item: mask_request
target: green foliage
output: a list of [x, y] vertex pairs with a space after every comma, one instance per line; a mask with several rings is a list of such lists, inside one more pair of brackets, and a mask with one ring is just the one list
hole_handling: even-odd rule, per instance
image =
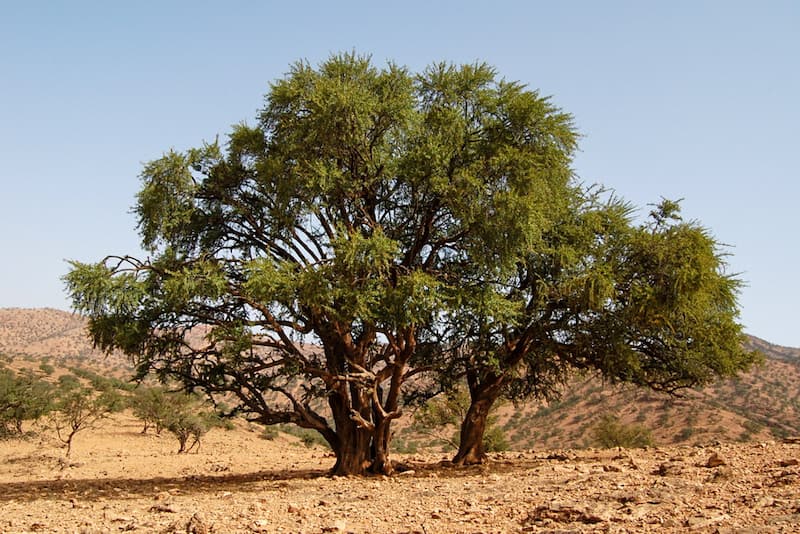
[[233, 428], [229, 421], [221, 419], [209, 404], [197, 395], [178, 392], [171, 392], [161, 386], [148, 386], [141, 384], [134, 391], [133, 396], [130, 402], [134, 415], [144, 422], [143, 433], [152, 428], [158, 436], [165, 428], [179, 440], [179, 453], [189, 452], [195, 447], [199, 448], [201, 439], [211, 428], [218, 427]]
[[675, 437], [675, 442], [684, 442], [691, 438], [696, 433], [696, 429], [692, 426], [685, 426]]
[[35, 421], [48, 413], [52, 406], [51, 401], [52, 385], [30, 372], [15, 373], [12, 369], [0, 368], [0, 437], [19, 435], [23, 434], [23, 422], [28, 421]]
[[[406, 378], [427, 369], [442, 378], [430, 382], [450, 387], [466, 376], [472, 391], [515, 397], [552, 397], [574, 370], [598, 370], [610, 379], [672, 391], [736, 373], [756, 358], [741, 349], [741, 327], [736, 322], [738, 280], [725, 274], [719, 246], [703, 227], [680, 219], [677, 202], [665, 201], [655, 207], [647, 224], [634, 225], [631, 206], [576, 183], [571, 166], [579, 137], [571, 116], [519, 82], [505, 81], [488, 64], [435, 64], [416, 75], [393, 63], [379, 69], [366, 56], [336, 54], [315, 68], [302, 61], [272, 85], [254, 126], [236, 125], [223, 144], [217, 141], [183, 152], [171, 151], [144, 166], [135, 211], [147, 259], [112, 255], [96, 263], [73, 262], [65, 281], [75, 309], [88, 316], [92, 340], [105, 351], [121, 350], [133, 358], [139, 379], [151, 373], [218, 397], [239, 399], [235, 408], [266, 424], [291, 423], [316, 432], [337, 450], [337, 470], [362, 469], [368, 459], [383, 462]], [[321, 348], [310, 353], [307, 341]]]
[[393, 444], [394, 450], [399, 453], [404, 454], [416, 454], [419, 450], [419, 446], [417, 442], [411, 439], [407, 440], [401, 438], [401, 439], [396, 438]]
[[167, 392], [163, 387], [157, 386], [146, 386], [141, 384], [134, 391], [130, 402], [134, 415], [144, 422], [142, 433], [146, 433], [148, 429], [152, 427], [157, 435], [160, 435], [167, 423], [169, 414], [174, 406], [171, 401]]
[[[212, 428], [220, 425], [220, 419], [212, 410], [208, 409], [207, 404], [195, 395], [185, 394], [171, 394], [169, 398], [170, 408], [163, 423], [165, 428], [179, 440], [179, 448], [178, 453], [187, 453], [196, 447], [199, 452], [201, 438]], [[189, 439], [193, 440], [189, 445]]]
[[[63, 443], [66, 449], [66, 457], [70, 456], [75, 435], [81, 431], [92, 428], [101, 420], [124, 408], [125, 404], [123, 397], [116, 391], [97, 392], [80, 384], [77, 378], [71, 375], [63, 375], [55, 392], [55, 398], [53, 409], [50, 413], [50, 420], [59, 438]], [[71, 376], [74, 380], [64, 379]]]
[[317, 446], [325, 448], [329, 448], [329, 444], [316, 432], [309, 429], [298, 427], [291, 425], [278, 425], [278, 429], [283, 432], [292, 436], [299, 438], [302, 444], [309, 448]]
[[641, 448], [652, 446], [653, 442], [650, 430], [640, 425], [636, 424], [627, 425], [620, 422], [618, 418], [609, 414], [605, 414], [600, 420], [594, 428], [592, 433], [594, 441], [601, 447], [606, 448], [620, 447], [627, 448]]
[[[432, 439], [432, 445], [445, 447], [447, 449], [458, 449], [460, 442], [460, 425], [465, 417], [470, 405], [469, 394], [462, 388], [458, 388], [435, 398], [423, 405], [414, 412], [412, 425], [410, 430], [415, 434], [425, 436]], [[487, 419], [485, 432], [483, 438], [483, 444], [485, 452], [498, 452], [507, 450], [510, 446], [504, 429], [497, 424], [497, 417], [490, 414]]]
[[261, 430], [260, 437], [266, 440], [271, 441], [275, 439], [279, 436], [279, 432], [273, 427], [266, 427]]
[[109, 377], [101, 375], [89, 369], [82, 367], [70, 367], [69, 370], [71, 374], [78, 378], [89, 382], [93, 389], [100, 391], [109, 391], [116, 390], [124, 392], [130, 392], [134, 390], [136, 385], [129, 381], [125, 381], [115, 377]]
[[484, 450], [487, 452], [501, 452], [509, 450], [510, 446], [509, 440], [501, 427], [496, 424], [496, 420], [490, 417], [487, 423], [488, 427], [483, 436], [483, 440]]

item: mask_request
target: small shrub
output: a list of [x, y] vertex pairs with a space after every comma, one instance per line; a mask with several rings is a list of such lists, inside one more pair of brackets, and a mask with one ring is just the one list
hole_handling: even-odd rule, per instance
[[120, 395], [107, 392], [98, 393], [80, 385], [76, 386], [69, 381], [65, 381], [55, 394], [54, 410], [50, 414], [50, 419], [59, 439], [64, 445], [66, 449], [66, 457], [70, 456], [75, 435], [81, 431], [92, 428], [101, 420], [120, 409]]
[[509, 450], [510, 446], [509, 442], [502, 428], [498, 426], [487, 425], [487, 429], [483, 438], [483, 444], [486, 452], [501, 452]]
[[39, 378], [31, 372], [25, 372], [18, 374], [9, 369], [1, 368], [0, 373], [0, 438], [18, 436], [23, 434], [23, 421], [35, 421], [48, 413], [52, 407], [52, 386]]
[[418, 443], [412, 440], [404, 441], [399, 439], [394, 441], [393, 447], [396, 452], [402, 454], [416, 454], [418, 451]]
[[270, 426], [266, 426], [260, 434], [261, 438], [266, 440], [271, 441], [278, 437], [279, 433], [276, 429]]
[[221, 420], [208, 403], [195, 394], [177, 393], [166, 394], [169, 408], [162, 425], [179, 440], [179, 453], [187, 453], [196, 447], [198, 452], [201, 438], [212, 428], [222, 426]]
[[682, 442], [686, 441], [690, 438], [695, 434], [695, 428], [691, 426], [688, 426], [684, 428], [675, 436], [674, 441], [677, 442]]
[[618, 418], [612, 415], [605, 415], [595, 427], [592, 432], [594, 440], [600, 447], [607, 448], [619, 447], [628, 448], [641, 448], [653, 445], [652, 436], [650, 430], [638, 424], [627, 425], [620, 422]]

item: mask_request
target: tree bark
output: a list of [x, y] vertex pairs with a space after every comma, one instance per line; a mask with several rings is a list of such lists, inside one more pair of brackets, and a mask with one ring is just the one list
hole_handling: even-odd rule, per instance
[[[368, 429], [361, 427], [351, 416], [351, 405], [362, 405], [354, 388], [350, 388], [346, 385], [342, 385], [342, 390], [332, 392], [329, 398], [329, 405], [331, 409], [335, 425], [335, 438], [331, 439], [325, 436], [331, 446], [336, 457], [336, 462], [331, 471], [331, 475], [362, 475], [366, 473], [372, 462], [372, 432]], [[355, 393], [354, 397], [348, 404], [346, 394]], [[364, 415], [363, 408], [358, 412]]]
[[501, 375], [492, 375], [486, 376], [480, 381], [476, 375], [467, 376], [471, 402], [460, 428], [460, 437], [459, 448], [453, 459], [453, 464], [458, 466], [478, 464], [483, 463], [486, 459], [486, 453], [483, 442], [489, 413], [494, 403], [501, 394], [505, 376]]
[[389, 457], [389, 437], [388, 433], [390, 425], [387, 423], [381, 426], [377, 429], [373, 438], [373, 454], [372, 463], [370, 467], [370, 471], [377, 474], [391, 475], [394, 471], [394, 467]]

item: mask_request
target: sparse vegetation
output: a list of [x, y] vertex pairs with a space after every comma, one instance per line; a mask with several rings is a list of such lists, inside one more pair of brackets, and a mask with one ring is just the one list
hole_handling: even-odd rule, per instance
[[[426, 403], [417, 409], [414, 413], [411, 429], [415, 434], [425, 436], [431, 439], [430, 445], [450, 449], [458, 449], [460, 442], [460, 432], [459, 427], [465, 416], [470, 404], [470, 397], [464, 388], [457, 388]], [[503, 427], [498, 425], [496, 415], [490, 414], [487, 420], [487, 427], [484, 437], [484, 449], [488, 452], [496, 452], [506, 450], [510, 447]]]
[[[628, 388], [610, 388], [599, 380], [581, 380], [566, 391], [561, 402], [537, 414], [540, 403], [526, 403], [517, 408], [507, 405], [496, 412], [511, 450], [585, 447], [594, 445], [592, 430], [602, 413], [629, 413], [626, 419], [652, 429], [654, 443], [661, 445], [676, 443], [684, 444], [779, 439], [800, 434], [800, 366], [800, 350], [797, 356], [781, 355], [781, 360], [771, 359], [764, 367], [738, 379], [719, 383], [679, 401], [666, 400], [663, 395], [646, 393]], [[65, 371], [74, 370], [83, 377], [76, 381], [88, 387], [101, 383], [93, 375], [113, 379], [113, 388], [133, 401], [138, 391], [151, 384], [145, 383], [130, 394], [118, 388], [120, 382], [132, 387], [123, 379], [133, 371], [116, 355], [105, 357], [86, 348], [84, 367], [78, 367], [73, 344], [83, 341], [71, 331], [64, 339], [48, 333], [51, 350], [48, 356], [33, 352], [27, 359], [22, 357], [24, 348], [0, 337], [0, 345], [13, 348], [14, 358], [7, 352], [0, 354], [0, 366], [19, 376], [27, 374], [52, 387], [61, 381], [76, 382], [75, 376], [58, 379]], [[31, 329], [47, 332], [53, 330], [45, 325], [33, 328], [38, 323], [45, 323], [51, 318], [75, 322], [75, 317], [66, 313], [45, 310], [25, 312], [24, 321], [16, 319], [14, 313], [0, 309], [0, 319]], [[431, 446], [432, 438], [408, 431], [408, 426], [402, 426], [394, 438], [397, 452], [422, 451]], [[7, 439], [28, 438], [45, 428], [33, 418], [22, 423], [23, 435], [6, 419], [4, 432]], [[750, 397], [756, 404], [744, 405], [741, 392], [753, 390], [761, 380], [768, 380], [770, 385], [761, 396]], [[55, 372], [50, 376], [43, 372], [41, 363], [54, 366]], [[453, 426], [444, 437], [455, 441], [456, 430]], [[559, 434], [549, 431], [554, 426], [564, 427], [565, 431]], [[263, 432], [263, 425], [252, 424], [255, 432]], [[760, 347], [770, 355], [769, 345], [761, 342]], [[279, 426], [266, 431], [277, 437]], [[230, 408], [218, 403], [218, 410], [227, 412]], [[636, 406], [636, 412], [624, 412], [628, 406]], [[157, 429], [151, 423], [146, 432], [153, 432]], [[118, 362], [113, 367], [106, 366], [106, 362]], [[41, 416], [38, 421], [50, 421]], [[97, 426], [106, 425], [102, 420]]]
[[52, 385], [28, 371], [16, 374], [12, 369], [0, 368], [0, 438], [16, 435], [22, 435], [24, 421], [35, 421], [48, 413], [52, 406], [51, 399]]
[[166, 390], [160, 386], [148, 386], [141, 384], [134, 391], [130, 402], [134, 415], [143, 422], [143, 426], [142, 433], [145, 433], [152, 428], [157, 435], [160, 435], [167, 423], [169, 414], [171, 407]]
[[[72, 380], [60, 380], [60, 384], [55, 393], [55, 401], [50, 415], [50, 419], [59, 439], [65, 446], [67, 458], [71, 455], [74, 437], [79, 432], [92, 428], [101, 420], [124, 407], [124, 402], [122, 396], [114, 391], [97, 392], [82, 385], [76, 378]], [[62, 378], [73, 375], [63, 375]]]
[[623, 424], [616, 416], [609, 414], [605, 414], [600, 420], [594, 428], [592, 432], [595, 443], [601, 447], [608, 448], [618, 447], [627, 448], [641, 448], [653, 445], [652, 435], [650, 430], [638, 424]]

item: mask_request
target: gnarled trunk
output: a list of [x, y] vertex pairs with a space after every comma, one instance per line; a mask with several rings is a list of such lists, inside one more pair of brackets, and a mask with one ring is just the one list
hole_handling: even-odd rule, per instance
[[390, 421], [387, 420], [381, 423], [376, 429], [373, 439], [373, 454], [372, 463], [370, 467], [370, 471], [377, 474], [383, 474], [388, 475], [394, 473], [394, 468], [393, 464], [389, 458], [390, 426]]
[[456, 465], [469, 465], [483, 463], [486, 459], [486, 453], [483, 441], [489, 413], [494, 403], [501, 394], [504, 381], [504, 375], [487, 375], [481, 381], [477, 375], [468, 373], [467, 377], [470, 393], [471, 402], [460, 428], [460, 437], [459, 448], [452, 461]]
[[336, 462], [331, 471], [331, 475], [364, 475], [372, 462], [372, 432], [358, 424], [351, 415], [351, 411], [360, 406], [359, 412], [363, 416], [365, 411], [369, 409], [357, 388], [342, 384], [341, 389], [332, 391], [329, 402], [335, 425], [335, 430], [323, 434], [330, 445], [336, 457]]
[[334, 452], [336, 456], [336, 461], [331, 471], [331, 475], [360, 475], [365, 474], [371, 462], [370, 444], [369, 435], [365, 435], [367, 439], [363, 439], [363, 432], [358, 434], [358, 439], [350, 440], [340, 440], [339, 445]]
[[469, 465], [482, 463], [486, 458], [486, 454], [483, 443], [483, 439], [486, 427], [489, 412], [495, 399], [482, 399], [478, 401], [472, 402], [461, 425], [459, 449], [457, 453], [453, 459], [453, 463], [457, 465]]

